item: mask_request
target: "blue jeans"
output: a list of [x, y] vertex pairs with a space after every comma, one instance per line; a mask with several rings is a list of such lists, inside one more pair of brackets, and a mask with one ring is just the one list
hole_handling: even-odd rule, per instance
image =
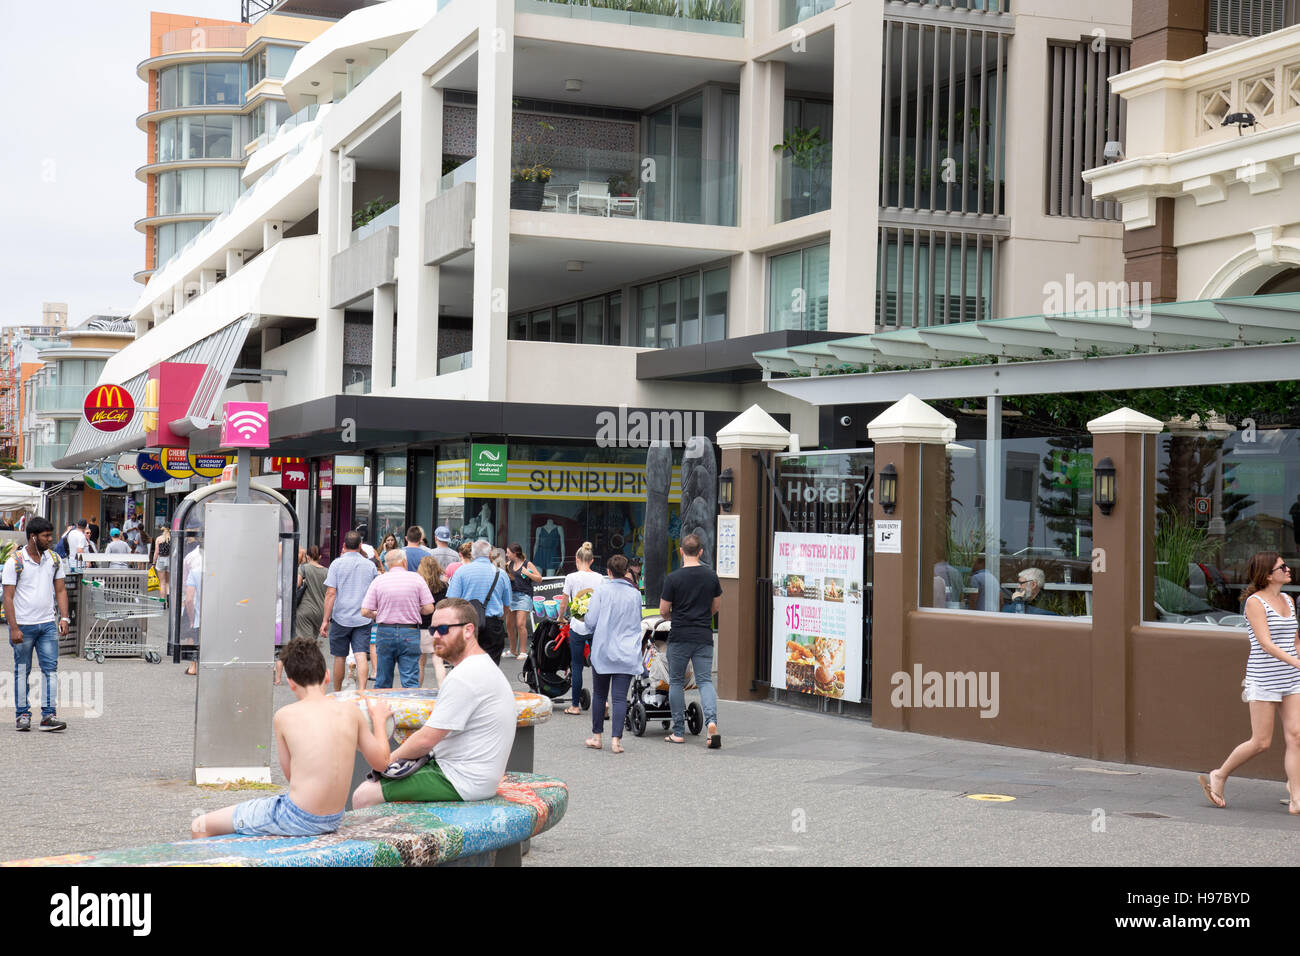
[[33, 649], [35, 650], [43, 677], [42, 686], [42, 718], [56, 715], [57, 664], [59, 652], [59, 637], [57, 623], [47, 622], [42, 624], [20, 625], [24, 641], [19, 645], [13, 645], [16, 717], [31, 716], [31, 711], [28, 700], [28, 687]]
[[669, 694], [672, 717], [672, 733], [680, 737], [685, 736], [685, 672], [688, 661], [693, 668], [694, 679], [699, 689], [705, 724], [717, 723], [717, 696], [712, 680], [713, 647], [711, 643], [690, 643], [669, 641], [667, 650], [670, 687]]
[[593, 671], [593, 684], [594, 688], [592, 710], [592, 718], [593, 734], [602, 734], [604, 728], [606, 700], [612, 701], [611, 710], [611, 737], [622, 739], [628, 703], [627, 697], [632, 675], [626, 674], [601, 674]]
[[377, 631], [375, 689], [391, 688], [395, 664], [399, 672], [401, 686], [413, 688], [419, 686], [420, 629], [418, 625], [380, 625]]
[[581, 696], [583, 681], [583, 672], [586, 661], [586, 649], [590, 646], [591, 634], [578, 634], [570, 630], [569, 642], [571, 651], [571, 672], [570, 676], [572, 692], [572, 707], [581, 708]]

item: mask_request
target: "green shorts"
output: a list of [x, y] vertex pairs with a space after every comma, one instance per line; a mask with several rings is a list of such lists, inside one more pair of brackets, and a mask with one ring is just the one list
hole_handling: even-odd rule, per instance
[[452, 801], [459, 802], [463, 800], [436, 762], [431, 759], [427, 764], [409, 776], [398, 780], [381, 780], [381, 788], [385, 802], [421, 802]]

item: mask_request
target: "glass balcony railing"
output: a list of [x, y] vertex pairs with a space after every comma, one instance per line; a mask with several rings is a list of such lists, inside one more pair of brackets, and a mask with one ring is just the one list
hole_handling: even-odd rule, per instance
[[779, 26], [781, 30], [789, 27], [833, 8], [835, 0], [781, 0], [780, 9]]
[[32, 468], [45, 469], [52, 468], [55, 460], [62, 458], [67, 454], [68, 443], [49, 445], [38, 445], [34, 450]]
[[516, 12], [533, 13], [577, 19], [740, 37], [744, 34], [745, 0], [516, 0]]
[[394, 204], [393, 206], [356, 229], [352, 233], [352, 243], [358, 242], [389, 226], [397, 227], [400, 214], [400, 204]]
[[319, 113], [320, 105], [312, 103], [304, 107], [283, 122], [273, 130], [262, 134], [256, 140], [257, 147], [261, 148], [302, 125], [314, 121]]
[[812, 154], [798, 155], [785, 154], [779, 159], [776, 193], [775, 222], [783, 222], [826, 210], [831, 207], [831, 173], [832, 169], [830, 144]]
[[472, 350], [440, 358], [438, 362], [438, 374], [441, 375], [472, 368]]
[[70, 386], [44, 385], [36, 388], [34, 396], [35, 410], [39, 412], [81, 412], [86, 394], [90, 389], [82, 386]]
[[473, 157], [445, 174], [441, 179], [440, 192], [444, 193], [464, 182], [476, 182], [476, 157]]
[[591, 149], [569, 146], [551, 147], [515, 144], [512, 163], [515, 178], [524, 169], [550, 171], [545, 183], [512, 182], [512, 208], [578, 215], [591, 215], [615, 218], [732, 226], [736, 224], [738, 166], [734, 161], [692, 158]]

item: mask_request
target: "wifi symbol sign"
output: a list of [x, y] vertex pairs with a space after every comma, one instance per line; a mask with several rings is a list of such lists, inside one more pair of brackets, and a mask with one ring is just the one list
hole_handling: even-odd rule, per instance
[[222, 446], [229, 448], [264, 448], [269, 446], [269, 409], [267, 403], [243, 402], [228, 402], [225, 407], [222, 434]]

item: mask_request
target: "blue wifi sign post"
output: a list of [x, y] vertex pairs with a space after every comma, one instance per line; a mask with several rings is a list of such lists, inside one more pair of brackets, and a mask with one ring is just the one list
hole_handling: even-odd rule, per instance
[[473, 444], [471, 450], [471, 482], [504, 483], [508, 480], [508, 469], [507, 448], [506, 444]]

